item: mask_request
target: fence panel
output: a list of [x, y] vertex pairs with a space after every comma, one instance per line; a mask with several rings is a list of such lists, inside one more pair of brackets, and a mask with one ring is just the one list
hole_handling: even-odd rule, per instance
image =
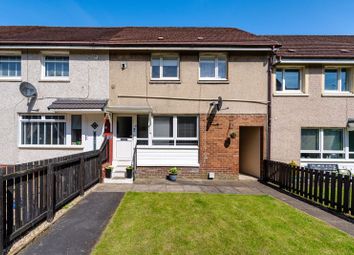
[[49, 221], [53, 219], [55, 211], [69, 202], [88, 188], [99, 181], [102, 163], [108, 162], [109, 156], [109, 144], [106, 139], [99, 150], [46, 160], [30, 162], [14, 166], [0, 167], [0, 199], [3, 201], [0, 204], [0, 229], [0, 251], [18, 237], [45, 219]]
[[352, 176], [339, 174], [304, 168], [290, 166], [290, 165], [280, 162], [266, 160], [263, 162], [262, 177], [263, 181], [277, 185], [282, 189], [295, 194], [303, 198], [324, 206], [335, 210], [341, 213], [348, 214], [354, 216], [354, 185]]

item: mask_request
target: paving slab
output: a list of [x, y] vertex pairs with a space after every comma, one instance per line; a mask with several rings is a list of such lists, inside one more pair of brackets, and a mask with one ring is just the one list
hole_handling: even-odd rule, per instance
[[22, 255], [71, 255], [90, 254], [91, 251], [120, 202], [124, 194], [121, 192], [92, 192], [64, 215], [56, 222], [41, 236], [19, 253]]

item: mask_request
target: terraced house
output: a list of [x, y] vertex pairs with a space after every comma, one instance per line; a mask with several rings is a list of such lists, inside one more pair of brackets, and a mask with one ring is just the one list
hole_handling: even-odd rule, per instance
[[38, 27], [2, 27], [0, 32], [1, 56], [2, 115], [4, 120], [1, 124], [1, 164], [8, 164], [68, 154], [98, 148], [104, 132], [112, 138], [112, 162], [117, 171], [131, 165], [135, 154], [138, 168], [136, 176], [163, 176], [170, 166], [182, 167], [182, 175], [205, 178], [210, 173], [214, 173], [216, 178], [237, 178], [240, 168], [258, 176], [261, 159], [266, 155], [266, 139], [268, 102], [267, 82], [269, 61], [277, 42], [233, 28], [80, 28]]
[[109, 96], [109, 51], [99, 51], [88, 48], [74, 46], [80, 41], [81, 46], [89, 44], [90, 38], [102, 32], [95, 30], [90, 33], [91, 29], [24, 27], [0, 27], [0, 77], [1, 99], [0, 114], [2, 120], [0, 124], [0, 164], [13, 164], [56, 157], [91, 150], [98, 147], [102, 141], [104, 112], [103, 111]]
[[354, 80], [354, 36], [270, 36], [270, 38], [279, 42], [282, 46], [276, 53], [276, 58], [272, 81], [272, 95], [271, 154], [273, 159], [285, 162], [295, 161], [306, 167], [310, 164], [312, 168], [324, 167], [354, 170], [354, 102], [353, 98]]
[[259, 36], [233, 28], [120, 27], [106, 28], [51, 27], [0, 27], [0, 85], [1, 89], [0, 164], [11, 164], [49, 158], [97, 149], [105, 137], [111, 141], [111, 160], [116, 176], [124, 172], [127, 166], [136, 165], [136, 177], [164, 177], [170, 167], [176, 166], [182, 169], [181, 176], [193, 178], [230, 178], [237, 179], [240, 172], [256, 176], [260, 174], [262, 158], [269, 158], [286, 162], [293, 160], [303, 165], [323, 163], [337, 164], [341, 168], [351, 168], [354, 164], [354, 115], [352, 108], [354, 41], [353, 36]]
[[106, 110], [112, 114], [113, 132], [113, 164], [123, 171], [131, 162], [135, 152], [137, 156], [137, 177], [165, 176], [169, 167], [176, 166], [181, 167], [183, 176], [205, 178], [212, 172], [218, 178], [237, 178], [240, 169], [258, 176], [261, 160], [265, 154], [265, 143], [267, 124], [267, 80], [268, 62], [273, 50], [274, 41], [235, 29], [219, 28], [124, 28], [120, 34], [128, 46], [121, 50], [110, 51], [110, 99]]

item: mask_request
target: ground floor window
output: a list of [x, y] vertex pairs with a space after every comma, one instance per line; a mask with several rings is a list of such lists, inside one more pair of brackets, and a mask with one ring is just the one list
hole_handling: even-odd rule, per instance
[[180, 116], [176, 115], [166, 116], [154, 116], [150, 119], [148, 115], [137, 115], [137, 141], [138, 145], [166, 146], [198, 146], [198, 116]]
[[39, 114], [35, 115], [25, 114], [19, 116], [20, 124], [20, 136], [19, 141], [20, 145], [31, 145], [35, 146], [48, 145], [82, 145], [82, 139], [83, 135], [82, 128], [82, 115], [59, 115], [49, 114], [41, 115]]
[[354, 131], [347, 131], [342, 128], [301, 128], [301, 158], [306, 159], [339, 159], [354, 158]]
[[23, 115], [20, 117], [21, 125], [21, 145], [62, 145], [66, 144], [66, 120], [64, 115]]
[[72, 115], [71, 118], [71, 144], [74, 145], [81, 145], [82, 143], [82, 119], [81, 115]]

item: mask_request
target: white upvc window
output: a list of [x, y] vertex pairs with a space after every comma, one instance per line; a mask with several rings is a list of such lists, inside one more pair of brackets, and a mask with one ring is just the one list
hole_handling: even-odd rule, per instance
[[345, 132], [343, 128], [301, 128], [301, 159], [346, 159], [345, 153], [345, 141], [346, 137]]
[[69, 79], [70, 71], [70, 65], [69, 61], [70, 59], [68, 54], [44, 54], [42, 58], [42, 79], [45, 80], [67, 80]]
[[0, 79], [9, 79], [13, 78], [18, 79], [20, 76], [21, 78], [21, 56], [5, 55], [0, 55]]
[[149, 115], [137, 115], [137, 145], [148, 145], [149, 143]]
[[30, 115], [26, 114], [20, 116], [20, 145], [66, 145], [66, 119], [64, 115]]
[[154, 146], [198, 146], [199, 140], [199, 131], [198, 116], [181, 115], [176, 116], [154, 116], [152, 119], [152, 132], [151, 145]]
[[227, 72], [228, 74], [227, 65], [227, 56], [224, 54], [201, 54], [199, 58], [199, 80], [227, 80]]
[[162, 55], [158, 54], [160, 55], [152, 55], [151, 60], [151, 80], [179, 80], [179, 59], [178, 55]]
[[283, 93], [300, 93], [303, 91], [302, 84], [302, 72], [301, 68], [293, 67], [288, 67], [286, 68], [277, 68], [276, 71], [276, 89], [275, 87], [276, 92]]
[[350, 159], [354, 159], [354, 130], [350, 130], [349, 132], [348, 130], [348, 158]]
[[351, 91], [350, 70], [350, 68], [340, 67], [326, 67], [324, 70], [324, 91], [327, 92], [332, 92], [347, 93]]

